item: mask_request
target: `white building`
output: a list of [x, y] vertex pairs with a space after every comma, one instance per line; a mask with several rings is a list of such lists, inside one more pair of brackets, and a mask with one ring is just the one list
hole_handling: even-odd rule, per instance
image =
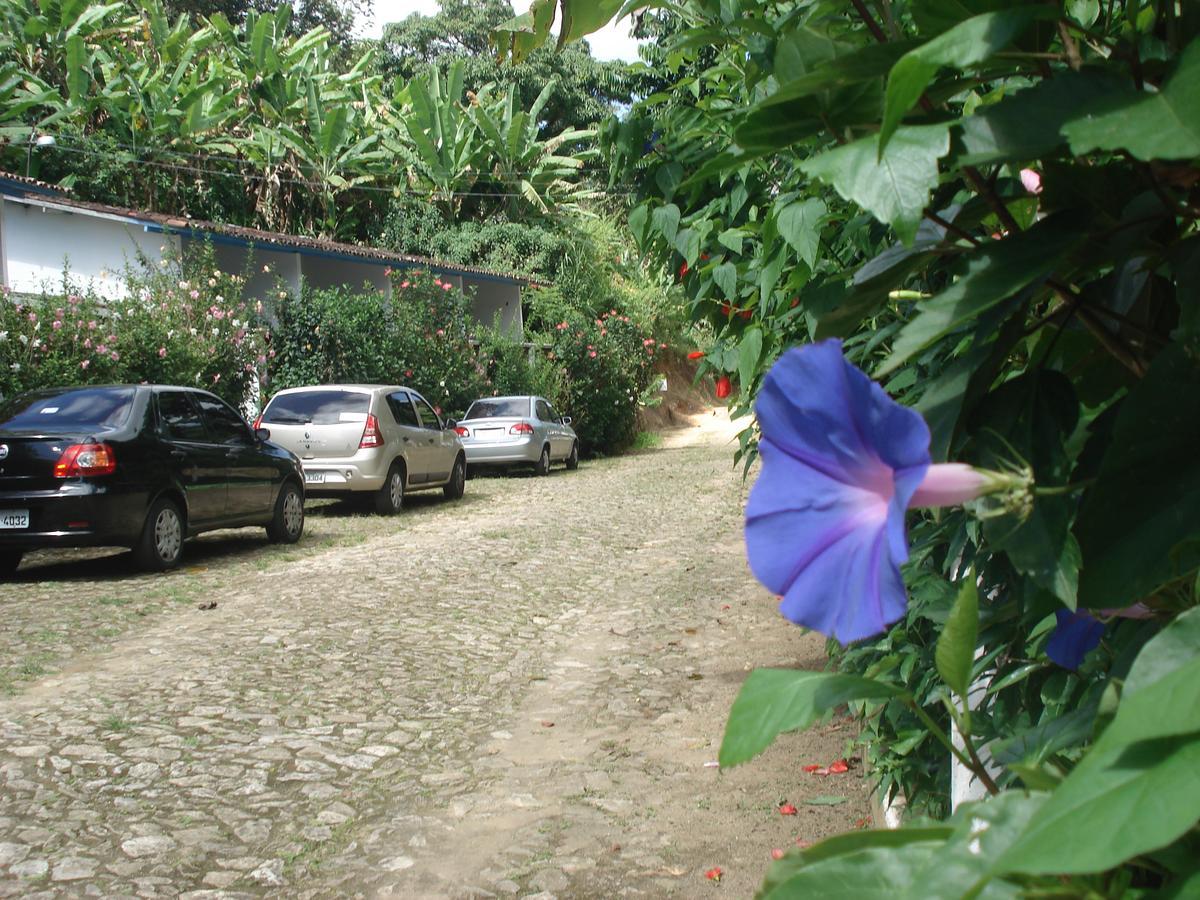
[[429, 270], [460, 288], [472, 301], [475, 320], [487, 325], [498, 324], [512, 339], [523, 338], [521, 290], [530, 280], [522, 276], [364, 247], [78, 201], [57, 188], [34, 180], [0, 172], [0, 283], [17, 293], [37, 294], [60, 285], [66, 268], [75, 284], [90, 285], [100, 296], [123, 296], [127, 291], [123, 273], [143, 260], [155, 265], [163, 258], [185, 259], [196, 246], [211, 242], [220, 268], [231, 274], [244, 274], [251, 254], [257, 274], [246, 287], [248, 298], [267, 299], [273, 295], [277, 276], [299, 296], [302, 284], [322, 288], [346, 285], [358, 289], [368, 282], [390, 299], [392, 286], [385, 273], [388, 268]]

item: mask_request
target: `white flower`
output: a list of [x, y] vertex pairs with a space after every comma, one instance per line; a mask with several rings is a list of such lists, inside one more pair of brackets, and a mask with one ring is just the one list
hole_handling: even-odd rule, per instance
[[214, 327], [211, 332], [213, 336], [218, 336], [220, 333], [220, 329]]
[[27, 336], [23, 334], [19, 334], [18, 338], [22, 345], [27, 345], [29, 340]]
[[196, 328], [193, 327], [189, 329], [191, 334], [191, 335], [196, 336], [198, 333]]
[[0, 331], [0, 341], [7, 341], [8, 337], [8, 331]]
[[236, 328], [240, 327], [242, 323], [241, 322], [240, 320], [235, 318], [236, 319], [232, 319], [232, 325], [235, 329]]
[[19, 371], [21, 367], [19, 363], [13, 362], [10, 367], [11, 371], [15, 372]]

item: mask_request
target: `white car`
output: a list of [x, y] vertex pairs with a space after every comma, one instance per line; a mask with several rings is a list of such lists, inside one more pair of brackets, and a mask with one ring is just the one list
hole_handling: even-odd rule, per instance
[[559, 415], [545, 398], [533, 396], [484, 397], [473, 402], [455, 428], [464, 448], [468, 465], [472, 468], [532, 465], [537, 475], [547, 475], [553, 462], [564, 462], [567, 469], [577, 469], [579, 457], [578, 440], [569, 417]]
[[269, 428], [272, 441], [292, 451], [302, 460], [306, 497], [372, 497], [377, 512], [384, 515], [400, 512], [405, 492], [442, 488], [446, 499], [458, 499], [464, 494], [466, 462], [463, 446], [455, 432], [417, 391], [403, 386], [345, 384], [284, 389], [273, 396], [254, 425]]

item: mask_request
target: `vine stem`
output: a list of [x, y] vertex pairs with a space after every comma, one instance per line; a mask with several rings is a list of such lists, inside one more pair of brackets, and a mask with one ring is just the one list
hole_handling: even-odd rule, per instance
[[998, 794], [1000, 789], [979, 759], [969, 738], [965, 734], [962, 739], [967, 753], [957, 748], [945, 733], [921, 706], [910, 696], [905, 696], [905, 702], [924, 724], [929, 732], [965, 767], [974, 774], [991, 794]]

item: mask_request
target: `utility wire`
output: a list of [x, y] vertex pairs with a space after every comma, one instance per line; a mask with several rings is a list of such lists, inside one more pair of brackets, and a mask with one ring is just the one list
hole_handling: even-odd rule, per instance
[[[485, 191], [429, 190], [415, 190], [404, 188], [359, 184], [343, 190], [382, 194], [392, 196], [401, 195], [450, 199], [457, 197], [510, 198], [525, 198], [526, 194], [519, 192]], [[268, 178], [256, 170], [251, 177], [241, 173], [148, 160], [136, 160], [137, 164], [147, 167], [213, 177], [236, 178], [244, 182], [252, 178]], [[315, 190], [326, 190], [327, 184], [297, 178], [272, 177], [281, 184], [291, 184]], [[96, 150], [56, 146], [55, 151], [88, 156], [112, 158], [109, 154]], [[634, 192], [612, 192], [596, 189], [596, 193], [602, 193], [606, 196], [631, 196]], [[582, 189], [590, 189], [583, 185], [577, 185]], [[494, 183], [507, 184], [497, 179]], [[244, 165], [249, 161], [239, 160]]]

